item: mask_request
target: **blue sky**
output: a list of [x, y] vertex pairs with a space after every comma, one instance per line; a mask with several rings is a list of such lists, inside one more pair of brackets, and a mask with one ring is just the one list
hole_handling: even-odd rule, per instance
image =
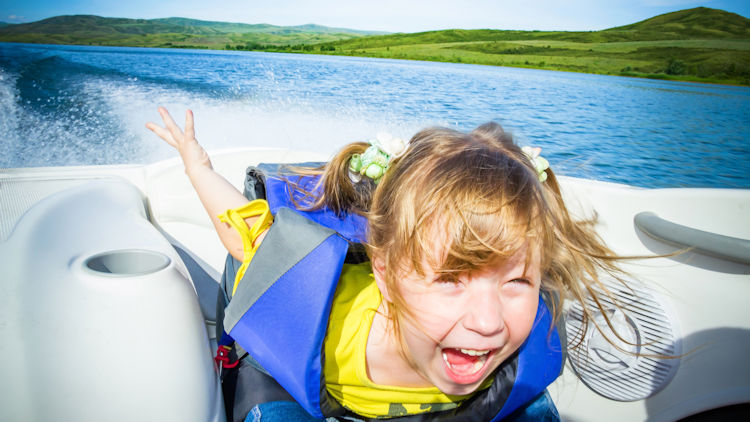
[[312, 23], [335, 27], [396, 32], [409, 32], [453, 28], [475, 29], [480, 28], [538, 30], [598, 30], [632, 23], [663, 13], [701, 6], [722, 9], [750, 18], [750, 0], [718, 0], [710, 1], [670, 0], [484, 0], [307, 0], [116, 0], [0, 0], [0, 21], [14, 23], [29, 22], [64, 14], [91, 14], [109, 17], [144, 18], [183, 17], [206, 20], [249, 23], [266, 23], [285, 26]]

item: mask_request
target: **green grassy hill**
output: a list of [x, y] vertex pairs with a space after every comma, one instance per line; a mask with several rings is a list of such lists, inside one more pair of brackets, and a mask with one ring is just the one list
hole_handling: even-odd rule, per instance
[[750, 20], [739, 15], [721, 10], [699, 7], [657, 16], [634, 24], [609, 29], [604, 32], [611, 33], [628, 32], [637, 33], [643, 36], [647, 35], [657, 39], [750, 39]]
[[107, 18], [88, 15], [76, 15], [72, 16], [59, 16], [31, 23], [0, 26], [0, 41], [13, 42], [91, 45], [133, 46], [144, 47], [182, 47], [223, 49], [228, 47], [245, 49], [265, 45], [269, 46], [311, 44], [371, 35], [376, 32], [361, 31], [312, 25], [284, 27], [265, 24], [249, 24], [203, 21], [183, 18], [143, 19]]
[[314, 46], [314, 50], [321, 53], [404, 59], [469, 63], [643, 77], [733, 84], [750, 85], [750, 19], [720, 10], [701, 7], [665, 14], [633, 24], [601, 31], [581, 32], [548, 31], [458, 30], [433, 31], [418, 33], [403, 33], [343, 40]]

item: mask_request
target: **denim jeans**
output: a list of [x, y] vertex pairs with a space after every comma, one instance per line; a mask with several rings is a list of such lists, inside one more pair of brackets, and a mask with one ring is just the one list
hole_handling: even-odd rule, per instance
[[[292, 422], [296, 421], [303, 422], [323, 422], [326, 420], [316, 418], [307, 413], [298, 403], [289, 401], [274, 401], [255, 406], [247, 416], [244, 422], [283, 422], [288, 421]], [[520, 408], [506, 418], [505, 421], [516, 422], [556, 422], [560, 420], [557, 410], [546, 390], [524, 407]], [[329, 418], [328, 422], [337, 420], [334, 418]]]
[[506, 418], [504, 421], [521, 422], [558, 422], [560, 419], [557, 409], [552, 400], [548, 392], [546, 390], [525, 406], [517, 410]]

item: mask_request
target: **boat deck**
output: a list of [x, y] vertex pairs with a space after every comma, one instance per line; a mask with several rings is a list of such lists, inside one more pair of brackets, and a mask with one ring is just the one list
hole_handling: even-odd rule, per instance
[[[750, 364], [746, 363], [746, 351], [750, 349], [750, 309], [746, 305], [750, 292], [750, 267], [747, 263], [694, 249], [672, 257], [637, 260], [625, 265], [636, 285], [643, 286], [669, 320], [681, 354], [666, 385], [649, 397], [630, 401], [617, 401], [596, 393], [586, 386], [596, 384], [596, 379], [583, 384], [575, 374], [586, 369], [567, 367], [565, 374], [549, 389], [565, 421], [599, 420], [598, 415], [612, 415], [611, 420], [674, 420], [712, 408], [750, 402]], [[0, 250], [4, 251], [3, 267], [10, 266], [8, 248], [14, 243], [17, 229], [36, 207], [71, 190], [93, 184], [126, 184], [136, 188], [144, 216], [172, 247], [193, 284], [209, 337], [213, 337], [216, 293], [226, 254], [184, 172], [178, 159], [147, 165], [71, 167], [0, 170]], [[737, 239], [750, 239], [750, 190], [710, 189], [643, 189], [608, 183], [560, 177], [565, 197], [574, 214], [580, 217], [597, 217], [599, 234], [617, 253], [635, 256], [674, 253], [682, 248], [669, 241], [655, 239], [633, 223], [637, 214], [649, 212], [678, 225]], [[326, 160], [320, 154], [270, 149], [244, 149], [212, 154], [214, 168], [241, 189], [245, 167], [262, 162], [298, 162]], [[6, 295], [0, 308], [5, 308], [5, 320], [12, 320], [13, 298]], [[610, 370], [624, 373], [630, 369], [617, 367], [622, 363], [614, 359]], [[5, 338], [12, 332], [0, 325], [0, 334]], [[121, 218], [117, 215], [106, 216], [114, 225]], [[86, 221], [80, 221], [80, 231], [87, 230]], [[635, 388], [624, 384], [622, 390]], [[97, 208], [96, 202], [86, 206]], [[642, 323], [632, 322], [639, 329]]]

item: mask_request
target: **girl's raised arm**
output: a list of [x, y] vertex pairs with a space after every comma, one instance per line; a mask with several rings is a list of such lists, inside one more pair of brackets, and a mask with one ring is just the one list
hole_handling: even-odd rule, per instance
[[[234, 209], [245, 204], [249, 201], [229, 182], [213, 170], [209, 156], [197, 141], [195, 137], [193, 113], [190, 109], [186, 111], [185, 129], [184, 134], [165, 108], [159, 106], [158, 110], [163, 120], [165, 127], [152, 122], [147, 122], [146, 127], [178, 151], [185, 167], [185, 171], [209, 216], [223, 244], [231, 255], [241, 261], [243, 260], [243, 247], [242, 240], [236, 230], [226, 223], [220, 221], [217, 216], [229, 209]], [[254, 223], [257, 217], [252, 217], [245, 220], [249, 227]]]

